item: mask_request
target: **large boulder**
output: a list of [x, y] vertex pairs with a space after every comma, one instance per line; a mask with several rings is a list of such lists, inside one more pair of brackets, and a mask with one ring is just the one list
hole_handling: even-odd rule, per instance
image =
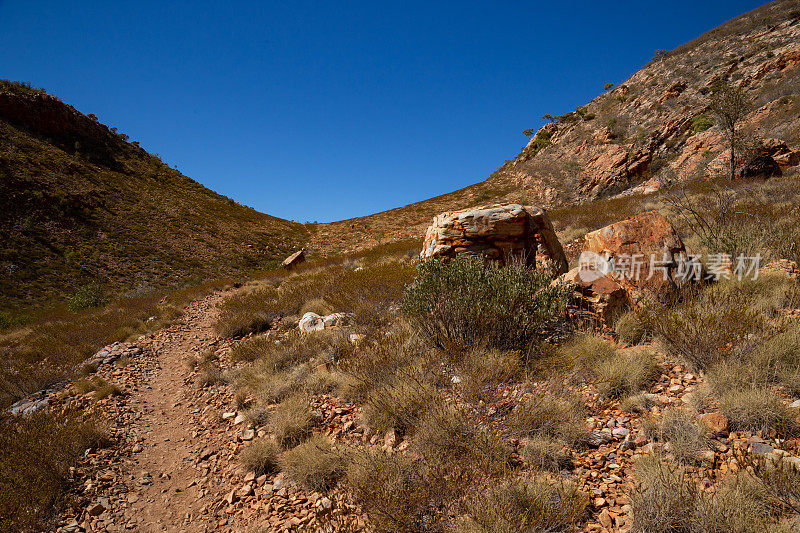
[[638, 305], [644, 298], [655, 297], [659, 298], [669, 294], [681, 282], [702, 279], [703, 274], [700, 263], [692, 260], [687, 254], [685, 247], [672, 225], [658, 211], [648, 211], [628, 218], [587, 234], [581, 256], [581, 269], [598, 271], [596, 275], [607, 275], [624, 288], [632, 305]]
[[779, 165], [771, 155], [762, 154], [753, 158], [747, 162], [740, 172], [740, 178], [764, 179], [781, 175], [781, 170]]
[[529, 267], [544, 263], [551, 265], [556, 275], [567, 271], [567, 261], [551, 222], [544, 210], [531, 206], [508, 204], [473, 208], [443, 213], [436, 216], [427, 231], [420, 259], [439, 258], [453, 258], [457, 256], [467, 256], [480, 257], [503, 264], [515, 258], [523, 259]]
[[287, 257], [282, 264], [284, 269], [291, 270], [301, 263], [305, 262], [304, 250], [301, 249]]

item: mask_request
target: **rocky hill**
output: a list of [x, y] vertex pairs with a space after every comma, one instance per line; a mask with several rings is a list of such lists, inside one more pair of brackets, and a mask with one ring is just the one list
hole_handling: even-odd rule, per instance
[[652, 194], [669, 186], [725, 172], [728, 160], [721, 129], [710, 110], [714, 84], [722, 81], [742, 89], [750, 101], [750, 111], [741, 125], [742, 138], [752, 146], [765, 141], [789, 171], [795, 172], [800, 142], [800, 2], [785, 0], [773, 2], [740, 16], [671, 51], [657, 51], [653, 60], [630, 78], [569, 113], [557, 117], [537, 131], [522, 150], [481, 183], [443, 196], [369, 216], [320, 226], [319, 248], [356, 248], [369, 245], [375, 232], [387, 239], [420, 238], [433, 215], [449, 209], [503, 201], [538, 205], [552, 209], [621, 195]]
[[41, 302], [69, 297], [81, 286], [94, 283], [114, 293], [172, 286], [190, 279], [226, 276], [268, 266], [283, 258], [307, 238], [304, 226], [256, 212], [212, 191], [171, 168], [121, 134], [42, 91], [19, 83], [0, 82], [0, 281], [0, 309], [30, 307]]

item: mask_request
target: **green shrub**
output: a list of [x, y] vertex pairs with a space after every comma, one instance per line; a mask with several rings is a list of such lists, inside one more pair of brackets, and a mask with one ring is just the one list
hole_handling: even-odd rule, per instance
[[530, 479], [520, 477], [507, 480], [472, 499], [468, 506], [468, 518], [455, 525], [454, 532], [478, 531], [484, 533], [512, 533], [522, 531], [539, 531], [558, 532], [575, 530], [585, 517], [588, 506], [588, 498], [573, 485], [565, 481], [554, 482], [542, 477]]
[[692, 128], [694, 133], [697, 133], [705, 131], [711, 128], [715, 123], [714, 119], [705, 114], [701, 114], [696, 116], [692, 118]]
[[279, 470], [279, 464], [280, 448], [272, 439], [264, 438], [259, 438], [243, 448], [239, 455], [239, 461], [246, 470], [255, 472], [256, 476], [273, 473]]
[[428, 260], [420, 264], [416, 281], [406, 289], [402, 306], [403, 311], [416, 328], [439, 348], [460, 351], [476, 346], [491, 348], [528, 350], [541, 338], [543, 329], [563, 314], [568, 296], [563, 288], [550, 286], [551, 278], [545, 269], [532, 269], [516, 262], [508, 266], [486, 265], [479, 259], [456, 259], [451, 261]]
[[316, 435], [292, 449], [285, 452], [280, 462], [282, 469], [291, 479], [310, 491], [326, 491], [331, 489], [342, 475], [344, 468], [344, 460], [340, 453], [333, 448], [329, 439], [320, 435]]

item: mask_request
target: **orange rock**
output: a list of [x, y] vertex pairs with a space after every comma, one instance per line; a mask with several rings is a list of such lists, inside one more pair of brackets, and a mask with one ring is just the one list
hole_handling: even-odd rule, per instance
[[715, 436], [723, 435], [729, 432], [729, 425], [727, 417], [723, 414], [718, 412], [712, 412], [710, 413], [706, 413], [700, 416], [700, 422]]

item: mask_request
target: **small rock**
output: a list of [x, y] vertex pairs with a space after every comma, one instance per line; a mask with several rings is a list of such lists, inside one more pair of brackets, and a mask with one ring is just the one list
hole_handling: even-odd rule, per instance
[[773, 452], [774, 448], [770, 445], [766, 443], [760, 442], [752, 442], [750, 448], [752, 454], [757, 455], [765, 455]]
[[106, 509], [104, 505], [100, 502], [96, 502], [87, 507], [87, 513], [91, 516], [98, 516], [103, 513]]
[[612, 430], [612, 435], [615, 437], [619, 438], [623, 438], [628, 436], [630, 432], [627, 428], [619, 427], [616, 428]]
[[598, 447], [602, 445], [607, 444], [613, 440], [612, 432], [608, 431], [591, 431], [588, 435], [587, 442], [590, 446]]
[[700, 421], [709, 431], [712, 435], [717, 436], [727, 434], [729, 430], [729, 425], [727, 417], [723, 414], [718, 412], [710, 412], [712, 413], [707, 413], [700, 416]]

